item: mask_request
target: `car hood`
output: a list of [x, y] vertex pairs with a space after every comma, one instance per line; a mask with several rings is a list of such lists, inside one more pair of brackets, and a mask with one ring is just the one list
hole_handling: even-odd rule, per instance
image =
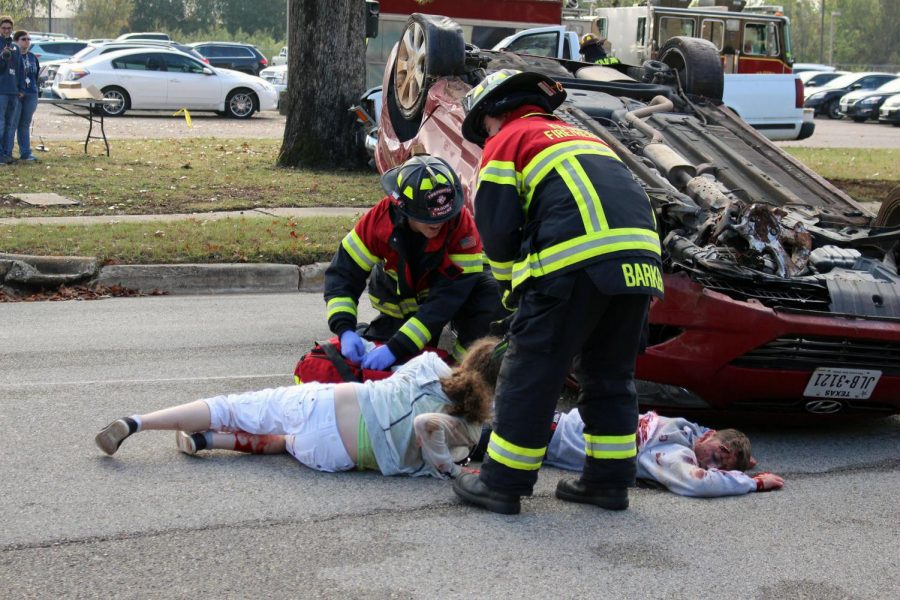
[[273, 65], [275, 66], [268, 67], [260, 71], [260, 76], [268, 74], [275, 74], [280, 73], [287, 72], [287, 65]]
[[215, 67], [210, 67], [219, 75], [224, 78], [233, 81], [244, 83], [248, 85], [260, 84], [263, 80], [261, 78], [238, 71], [230, 69]]
[[863, 98], [872, 95], [879, 95], [874, 93], [870, 90], [864, 91], [857, 91], [847, 93], [841, 98], [848, 103], [852, 103], [862, 99]]

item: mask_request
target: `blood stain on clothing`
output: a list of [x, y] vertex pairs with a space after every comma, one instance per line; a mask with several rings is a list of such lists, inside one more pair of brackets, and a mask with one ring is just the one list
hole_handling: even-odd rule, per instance
[[247, 453], [258, 454], [264, 454], [268, 446], [273, 443], [280, 441], [281, 436], [273, 435], [254, 435], [243, 432], [239, 432], [235, 434], [235, 445], [234, 450]]

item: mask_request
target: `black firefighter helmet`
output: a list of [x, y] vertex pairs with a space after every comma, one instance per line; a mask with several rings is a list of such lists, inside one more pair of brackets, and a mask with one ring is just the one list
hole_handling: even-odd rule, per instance
[[458, 215], [464, 203], [464, 196], [458, 176], [446, 161], [436, 157], [425, 155], [412, 157], [399, 166], [385, 172], [381, 178], [382, 185], [387, 194], [393, 199], [393, 204], [402, 215], [409, 219], [429, 224], [435, 224], [447, 221]]
[[540, 73], [528, 71], [524, 72], [513, 69], [503, 69], [490, 74], [468, 92], [463, 101], [463, 105], [466, 115], [462, 127], [463, 138], [483, 147], [487, 136], [483, 123], [483, 116], [497, 116], [526, 104], [533, 104], [542, 108], [548, 112], [552, 112], [562, 104], [566, 97], [566, 93], [561, 84], [549, 77]]

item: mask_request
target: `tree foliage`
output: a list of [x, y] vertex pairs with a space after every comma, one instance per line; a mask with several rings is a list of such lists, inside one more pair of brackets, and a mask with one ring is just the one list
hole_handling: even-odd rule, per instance
[[[11, 16], [16, 22], [29, 14], [33, 14], [34, 8], [35, 0], [0, 0], [0, 15], [5, 16]], [[32, 12], [28, 12], [30, 8]]]
[[282, 1], [273, 1], [262, 3], [243, 0], [135, 0], [135, 10], [129, 25], [132, 31], [148, 31], [153, 30], [172, 31], [177, 30], [187, 33], [223, 28], [232, 33], [239, 30], [251, 33], [263, 33], [282, 39], [285, 30], [286, 20], [286, 4]]
[[80, 37], [87, 38], [99, 37], [108, 38], [113, 38], [128, 30], [129, 21], [134, 9], [134, 0], [79, 0], [76, 10], [75, 23], [76, 34]]

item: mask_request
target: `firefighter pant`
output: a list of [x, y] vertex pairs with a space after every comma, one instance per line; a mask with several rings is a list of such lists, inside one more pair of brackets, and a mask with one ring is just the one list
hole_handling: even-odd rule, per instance
[[572, 366], [581, 385], [578, 407], [585, 423], [586, 457], [582, 479], [597, 487], [620, 488], [634, 485], [636, 466], [636, 433], [638, 409], [634, 380], [635, 361], [640, 348], [646, 321], [650, 296], [641, 294], [606, 295], [599, 290], [587, 273], [580, 271], [546, 280], [537, 280], [524, 292], [510, 328], [509, 346], [502, 363], [495, 400], [495, 417], [492, 434], [480, 477], [489, 488], [499, 492], [517, 495], [530, 495], [548, 444], [548, 433], [567, 372]]
[[[456, 346], [451, 354], [458, 361], [462, 356], [462, 349], [466, 348], [473, 342], [490, 334], [490, 323], [503, 319], [508, 313], [502, 304], [499, 287], [495, 279], [488, 273], [483, 273], [458, 311], [450, 320], [450, 324], [457, 337]], [[368, 339], [382, 341], [386, 341], [392, 337], [406, 321], [381, 313], [359, 334]], [[427, 323], [431, 337], [430, 345], [437, 346], [443, 329], [447, 322], [432, 325]]]

